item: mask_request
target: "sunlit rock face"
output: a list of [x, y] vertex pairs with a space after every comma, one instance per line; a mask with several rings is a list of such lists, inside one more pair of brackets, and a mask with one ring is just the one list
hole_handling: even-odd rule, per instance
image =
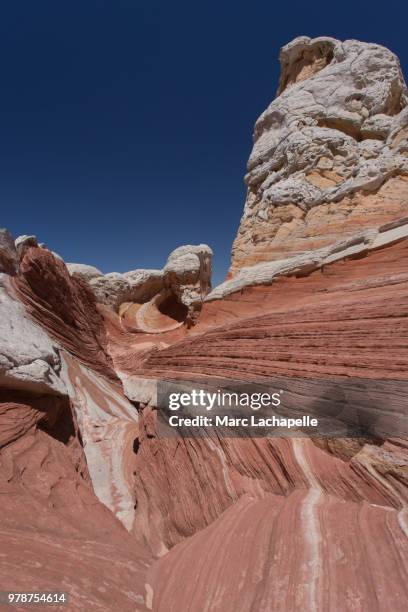
[[327, 246], [360, 230], [375, 227], [408, 214], [408, 129], [407, 90], [397, 57], [385, 47], [351, 40], [343, 42], [327, 37], [315, 38], [299, 37], [281, 49], [281, 77], [277, 96], [255, 123], [254, 144], [248, 163], [248, 173], [245, 178], [248, 188], [243, 217], [233, 246], [230, 275], [235, 275], [240, 268], [263, 262], [277, 260]]

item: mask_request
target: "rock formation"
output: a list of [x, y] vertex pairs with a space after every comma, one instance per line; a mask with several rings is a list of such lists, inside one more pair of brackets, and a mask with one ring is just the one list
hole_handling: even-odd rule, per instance
[[[176, 323], [193, 325], [197, 319], [205, 297], [211, 289], [211, 264], [212, 252], [209, 246], [203, 245], [188, 245], [177, 248], [170, 254], [163, 270], [145, 269], [136, 269], [123, 274], [114, 272], [104, 275], [95, 267], [83, 264], [66, 264], [71, 276], [84, 280], [88, 283], [98, 302], [109, 306], [118, 311], [123, 315], [131, 304], [143, 304], [151, 302], [138, 313], [138, 323], [143, 331], [159, 332], [170, 327]], [[158, 321], [162, 309], [174, 312], [176, 317], [170, 315], [170, 321]], [[152, 321], [152, 316], [156, 321]]]
[[134, 440], [137, 435], [137, 414], [135, 408], [124, 396], [103, 346], [104, 333], [101, 316], [96, 312], [94, 297], [85, 286], [69, 276], [64, 263], [42, 247], [28, 247], [17, 265], [13, 243], [7, 235], [7, 262], [14, 260], [14, 265], [0, 275], [0, 485], [2, 493], [0, 543], [0, 588], [4, 590], [56, 590], [70, 592], [69, 609], [134, 609], [140, 604], [142, 610], [145, 596], [144, 575], [150, 554], [129, 539], [128, 534], [134, 519], [134, 503], [131, 491], [131, 458]]
[[[406, 89], [394, 54], [376, 45], [303, 37], [285, 46], [281, 53], [282, 72], [277, 98], [257, 122], [248, 178], [248, 198], [238, 237], [234, 244], [230, 279], [211, 290], [211, 250], [205, 245], [180, 247], [171, 253], [163, 269], [104, 274], [90, 265], [66, 264], [30, 235], [14, 241], [6, 230], [0, 230], [0, 590], [60, 590], [71, 594], [67, 610], [237, 612], [262, 611], [406, 611], [408, 596], [408, 432], [406, 400], [408, 389], [408, 234], [406, 156], [408, 133], [405, 122]], [[358, 430], [346, 434], [234, 436], [200, 426], [198, 435], [169, 434], [164, 426], [159, 386], [163, 383], [215, 385], [255, 384], [261, 389], [277, 381], [287, 405], [300, 414], [320, 410], [330, 423], [353, 410], [358, 416]]]
[[60, 393], [63, 386], [59, 377], [61, 366], [60, 356], [57, 348], [43, 328], [30, 319], [23, 306], [16, 298], [12, 290], [9, 278], [4, 274], [0, 274], [0, 381], [1, 387], [22, 388], [26, 390], [49, 393]]
[[211, 259], [213, 254], [211, 249], [206, 245], [201, 244], [197, 246], [189, 245], [180, 247], [174, 250], [169, 256], [163, 271], [163, 281], [164, 289], [169, 291], [176, 296], [177, 301], [188, 309], [187, 318], [189, 325], [193, 324], [196, 320], [202, 307], [203, 300], [209, 292], [211, 288]]
[[23, 235], [16, 238], [15, 243], [16, 250], [19, 258], [21, 260], [28, 248], [33, 247], [39, 247], [38, 242], [36, 236], [32, 235]]
[[76, 278], [80, 278], [88, 282], [98, 302], [109, 306], [117, 311], [122, 303], [133, 302], [140, 303], [149, 299], [158, 293], [162, 288], [162, 274], [161, 270], [148, 270], [144, 269], [134, 270], [123, 274], [115, 272], [104, 275], [97, 269], [91, 266], [80, 264], [66, 264], [71, 276]]
[[16, 270], [17, 260], [17, 255], [15, 245], [12, 237], [10, 233], [5, 229], [0, 229], [0, 273], [14, 274]]
[[352, 40], [343, 42], [325, 37], [314, 39], [300, 37], [285, 46], [280, 53], [281, 75], [277, 97], [262, 114], [255, 124], [253, 149], [249, 159], [246, 180], [248, 189], [244, 212], [232, 252], [231, 275], [235, 275], [241, 268], [262, 262], [279, 260], [327, 246], [365, 229], [370, 229], [408, 214], [408, 172], [407, 149], [408, 119], [408, 94], [397, 57], [384, 47]]

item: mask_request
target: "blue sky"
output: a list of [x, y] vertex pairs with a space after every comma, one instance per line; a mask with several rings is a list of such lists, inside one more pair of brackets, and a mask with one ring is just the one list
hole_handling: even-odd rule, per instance
[[105, 271], [124, 271], [139, 267], [162, 267], [169, 252], [180, 244], [206, 242], [215, 250], [214, 281], [220, 282], [228, 269], [231, 244], [237, 229], [245, 197], [243, 177], [251, 147], [253, 123], [276, 92], [279, 73], [278, 48], [298, 35], [330, 35], [341, 39], [354, 38], [386, 45], [399, 55], [404, 71], [408, 75], [408, 39], [406, 33], [408, 10], [402, 1], [287, 2], [178, 1], [96, 0], [47, 1], [18, 0], [2, 4], [0, 11], [0, 226], [8, 228], [13, 234], [34, 233], [68, 261], [90, 263]]

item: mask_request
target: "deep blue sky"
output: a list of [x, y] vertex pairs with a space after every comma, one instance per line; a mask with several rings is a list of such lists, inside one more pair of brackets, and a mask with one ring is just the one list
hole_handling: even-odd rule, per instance
[[243, 177], [251, 146], [253, 122], [275, 94], [279, 74], [278, 49], [297, 35], [330, 35], [341, 39], [354, 38], [384, 44], [399, 55], [404, 71], [408, 73], [407, 9], [402, 0], [375, 1], [241, 1], [69, 0], [14, 0], [2, 3], [0, 14], [0, 226], [7, 227], [13, 234], [34, 233], [68, 261], [90, 263], [106, 271], [124, 271], [138, 267], [162, 267], [169, 252], [179, 244], [206, 242], [215, 250], [215, 282], [220, 281], [228, 269], [231, 244], [241, 216], [245, 193]]

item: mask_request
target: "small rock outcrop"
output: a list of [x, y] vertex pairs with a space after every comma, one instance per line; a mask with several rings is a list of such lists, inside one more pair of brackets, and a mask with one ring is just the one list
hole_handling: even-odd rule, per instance
[[211, 289], [211, 266], [212, 250], [205, 244], [198, 245], [185, 245], [174, 250], [169, 256], [166, 264], [162, 272], [162, 289], [139, 308], [135, 314], [135, 320], [136, 328], [147, 333], [161, 333], [174, 330], [184, 325], [188, 328], [196, 324], [205, 298]]
[[66, 265], [71, 276], [75, 278], [79, 278], [88, 282], [97, 277], [103, 276], [103, 274], [100, 270], [93, 266], [85, 264], [66, 263]]
[[230, 275], [235, 275], [239, 269], [263, 262], [282, 259], [326, 246], [364, 229], [373, 228], [408, 214], [408, 92], [397, 57], [389, 50], [379, 45], [350, 40], [343, 42], [327, 37], [316, 38], [300, 37], [283, 47], [280, 54], [281, 76], [277, 97], [262, 114], [255, 124], [253, 149], [248, 162], [248, 173], [245, 178], [248, 189], [244, 212], [233, 247]]
[[[35, 235], [22, 235], [17, 237], [15, 241], [15, 245], [17, 252], [19, 260], [21, 260], [27, 250], [31, 247], [36, 247], [40, 246]], [[45, 245], [40, 248], [46, 248]]]
[[204, 298], [208, 294], [211, 289], [211, 264], [213, 252], [206, 244], [201, 244], [197, 246], [188, 245], [177, 248], [169, 255], [168, 259], [163, 271], [164, 275], [164, 287], [169, 290], [176, 296], [179, 303], [187, 307], [188, 311], [188, 320], [190, 324], [194, 323], [201, 309]]
[[105, 275], [95, 267], [83, 264], [68, 263], [67, 267], [72, 277], [84, 280], [88, 283], [94, 294], [97, 301], [122, 313], [121, 305], [127, 307], [131, 303], [141, 304], [145, 306], [137, 313], [138, 323], [144, 331], [151, 330], [155, 332], [175, 327], [186, 322], [189, 326], [195, 323], [205, 297], [211, 289], [211, 266], [212, 250], [205, 244], [187, 245], [179, 247], [169, 255], [166, 265], [162, 270], [152, 269], [137, 269], [124, 273], [111, 272]]
[[67, 267], [71, 275], [76, 278], [80, 278], [89, 284], [98, 302], [107, 305], [117, 311], [123, 302], [144, 302], [148, 300], [162, 289], [162, 273], [160, 270], [148, 269], [137, 269], [122, 274], [115, 272], [104, 274], [96, 267], [84, 264], [68, 263]]
[[110, 273], [90, 279], [89, 284], [93, 291], [98, 302], [111, 306], [114, 310], [118, 310], [120, 305], [125, 302], [145, 302], [162, 289], [162, 272], [158, 270], [137, 269], [123, 274], [115, 272]]

